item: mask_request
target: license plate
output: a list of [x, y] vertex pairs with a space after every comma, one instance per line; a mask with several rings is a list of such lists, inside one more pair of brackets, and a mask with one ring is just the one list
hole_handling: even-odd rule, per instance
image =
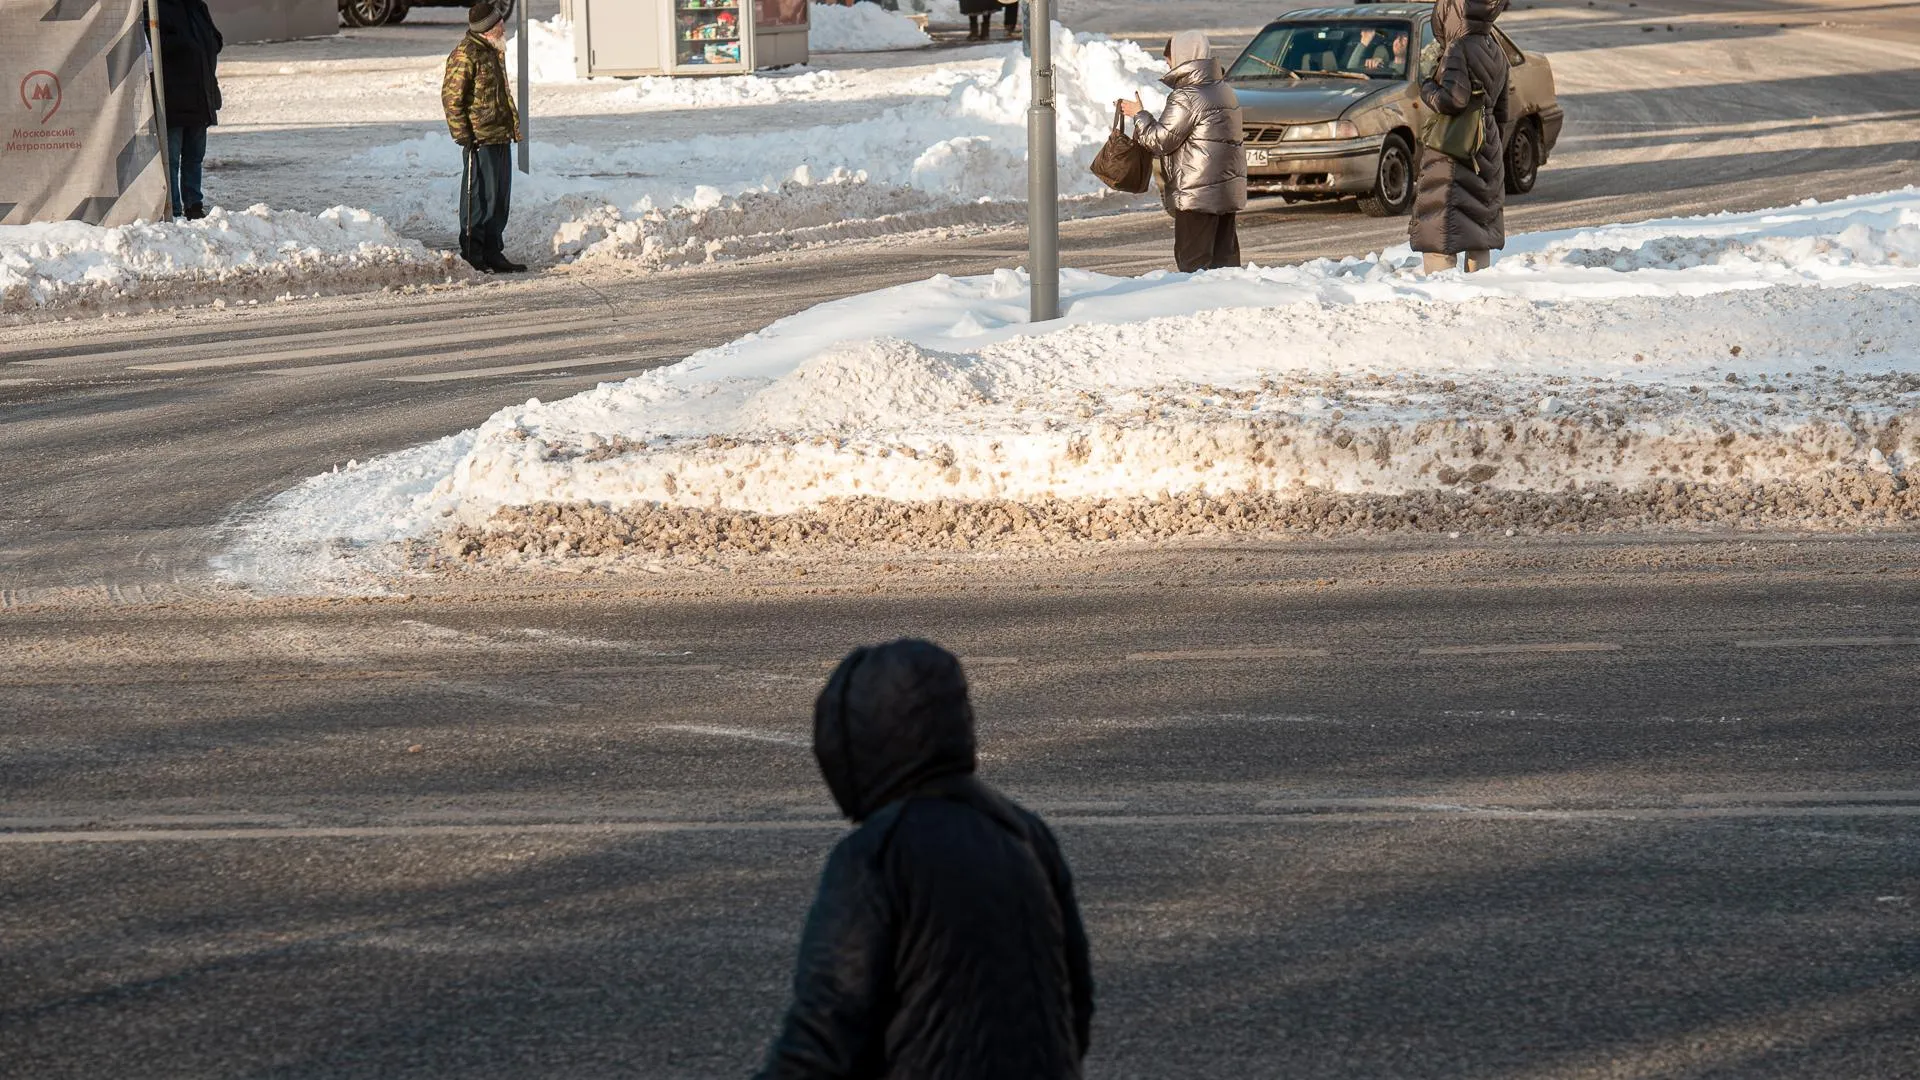
[[1265, 149], [1247, 149], [1246, 154], [1248, 167], [1264, 167], [1270, 164], [1270, 151]]

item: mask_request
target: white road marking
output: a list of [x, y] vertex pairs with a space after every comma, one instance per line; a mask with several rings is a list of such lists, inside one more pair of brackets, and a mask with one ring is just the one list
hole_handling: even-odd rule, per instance
[[[349, 356], [398, 348], [416, 350], [406, 356], [382, 358], [387, 361], [434, 359], [434, 352], [443, 347], [482, 343], [492, 346], [487, 353], [509, 348], [524, 353], [526, 344], [506, 344], [517, 337], [548, 336], [578, 329], [590, 338], [631, 332], [624, 327], [610, 326], [605, 319], [512, 327], [490, 326], [455, 332], [421, 332], [421, 327], [401, 326], [361, 336], [360, 340], [347, 341], [329, 340], [324, 344], [304, 347], [258, 350], [242, 353], [212, 356], [204, 355], [218, 345], [185, 346], [173, 347], [172, 353], [186, 358], [175, 360], [157, 360], [149, 353], [141, 363], [127, 366], [127, 370], [165, 372], [242, 367], [294, 360]], [[455, 357], [475, 354], [468, 350], [455, 350]], [[334, 365], [318, 365], [321, 371]]]
[[[495, 687], [476, 682], [434, 679], [423, 682], [425, 686], [436, 687], [461, 694], [485, 697], [514, 704], [542, 708], [555, 707], [555, 702], [538, 695]], [[577, 704], [564, 707], [578, 708]]]
[[1327, 649], [1274, 646], [1251, 646], [1214, 649], [1147, 651], [1128, 653], [1125, 658], [1128, 662], [1199, 661], [1306, 658], [1328, 657], [1331, 653]]
[[1424, 647], [1417, 650], [1417, 655], [1428, 656], [1529, 654], [1534, 653], [1586, 653], [1619, 651], [1622, 647], [1618, 644], [1602, 642], [1565, 642], [1444, 646]]
[[0, 378], [0, 387], [11, 386], [16, 386], [41, 382], [39, 378]]
[[711, 725], [687, 724], [655, 725], [653, 730], [731, 738], [810, 748], [812, 744], [810, 738], [745, 728]]
[[[510, 632], [529, 638], [535, 639], [545, 644], [571, 647], [613, 649], [629, 649], [635, 647], [628, 643], [596, 638], [582, 638], [543, 628], [522, 628]], [[662, 653], [646, 650], [646, 656], [692, 655], [690, 652]]]
[[[170, 339], [166, 336], [110, 336], [99, 340], [95, 351], [32, 359], [7, 361], [27, 366], [55, 368], [103, 363], [113, 365], [125, 362], [135, 351], [145, 363], [180, 358], [193, 359], [243, 343], [253, 354], [263, 351], [290, 352], [307, 342], [336, 347], [352, 343], [375, 344], [401, 338], [417, 343], [445, 330], [449, 324], [440, 316], [419, 320], [406, 320], [374, 325], [349, 325], [319, 330], [253, 336], [243, 326], [238, 335], [217, 335], [211, 339], [167, 345], [157, 343]], [[495, 338], [522, 331], [547, 332], [557, 326], [535, 312], [526, 318], [489, 318], [486, 323]], [[172, 337], [207, 337], [211, 328], [190, 329]], [[609, 320], [580, 321], [581, 326], [606, 325]], [[22, 350], [0, 348], [0, 359]]]
[[[1920, 805], [1666, 807], [1610, 809], [1528, 810], [1494, 807], [1444, 807], [1431, 803], [1428, 807], [1387, 808], [1319, 813], [1276, 813], [1054, 814], [1049, 822], [1056, 827], [1143, 828], [1293, 827], [1432, 819], [1496, 821], [1507, 824], [1548, 824], [1601, 821], [1625, 823], [1698, 819], [1920, 818]], [[462, 824], [192, 828], [129, 828], [0, 832], [0, 846], [90, 843], [182, 843], [189, 842], [385, 838], [455, 838], [545, 834], [600, 835], [741, 832], [843, 831], [847, 826], [839, 818], [735, 820], [618, 820], [595, 822], [493, 822]]]
[[498, 643], [489, 637], [455, 628], [413, 619], [398, 619], [395, 625], [408, 627], [420, 632], [425, 636], [436, 639], [453, 641], [480, 646], [497, 646]]
[[1870, 791], [1797, 791], [1713, 793], [1681, 795], [1676, 799], [1684, 805], [1731, 803], [1775, 804], [1780, 803], [1815, 803], [1920, 802], [1920, 790], [1874, 790]]
[[635, 358], [626, 355], [611, 357], [597, 357], [483, 368], [476, 368], [429, 374], [387, 377], [385, 381], [409, 383], [430, 383], [535, 372], [573, 369], [631, 362]]
[[1752, 649], [1787, 648], [1858, 647], [1911, 646], [1920, 645], [1920, 637], [1864, 637], [1851, 637], [1785, 639], [1736, 641], [1734, 647]]

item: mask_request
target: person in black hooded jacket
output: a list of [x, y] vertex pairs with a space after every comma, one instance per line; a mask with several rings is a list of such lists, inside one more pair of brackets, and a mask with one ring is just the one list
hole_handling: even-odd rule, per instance
[[956, 657], [932, 643], [910, 639], [854, 650], [837, 666], [815, 704], [814, 750], [824, 778], [841, 810], [858, 825], [831, 852], [802, 936], [791, 1007], [759, 1075], [764, 1080], [881, 1080], [1069, 1080], [1080, 1077], [1093, 1007], [1088, 945], [1065, 860], [1045, 823], [977, 779], [973, 718], [965, 677]]
[[225, 43], [204, 0], [159, 0], [157, 11], [165, 98], [172, 215], [195, 220], [206, 216], [202, 186], [208, 129], [216, 124], [222, 99], [217, 77], [217, 56]]

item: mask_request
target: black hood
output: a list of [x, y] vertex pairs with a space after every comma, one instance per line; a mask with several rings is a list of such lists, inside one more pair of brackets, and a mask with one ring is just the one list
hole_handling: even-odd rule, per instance
[[1443, 43], [1449, 42], [1465, 34], [1486, 34], [1509, 5], [1510, 0], [1436, 0], [1432, 18], [1436, 38]]
[[973, 717], [966, 681], [958, 659], [932, 642], [905, 639], [852, 651], [835, 669], [815, 703], [814, 750], [825, 781], [844, 814], [855, 823], [931, 780], [974, 772], [976, 761]]

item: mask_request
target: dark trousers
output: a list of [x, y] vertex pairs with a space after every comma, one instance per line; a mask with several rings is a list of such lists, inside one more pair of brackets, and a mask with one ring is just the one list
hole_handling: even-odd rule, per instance
[[462, 256], [470, 259], [504, 255], [504, 232], [508, 221], [512, 170], [512, 147], [508, 144], [479, 145], [467, 150], [462, 189], [460, 245]]
[[1189, 211], [1174, 211], [1175, 255], [1178, 270], [1185, 272], [1241, 266], [1241, 260], [1237, 235], [1236, 214], [1217, 214]]
[[203, 167], [207, 144], [207, 126], [190, 127], [168, 126], [167, 133], [172, 215], [176, 217], [181, 216], [187, 207], [204, 205], [203, 178]]
[[[991, 13], [983, 15], [969, 15], [970, 33], [972, 37], [984, 39], [990, 33], [992, 17]], [[1003, 17], [1003, 24], [1009, 33], [1018, 29], [1020, 16], [1020, 3], [1004, 4]]]

